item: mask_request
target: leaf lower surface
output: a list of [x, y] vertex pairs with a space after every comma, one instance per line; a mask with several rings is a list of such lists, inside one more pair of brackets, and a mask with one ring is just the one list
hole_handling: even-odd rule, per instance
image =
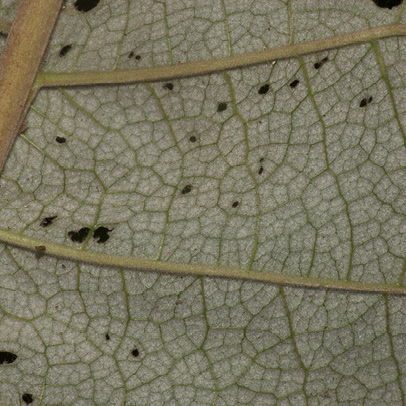
[[[26, 392], [39, 404], [88, 405], [265, 405], [404, 404], [406, 359], [404, 355], [406, 302], [403, 296], [376, 293], [336, 291], [316, 287], [297, 287], [189, 274], [177, 276], [111, 266], [81, 261], [80, 252], [152, 260], [181, 266], [236, 269], [306, 279], [405, 287], [406, 251], [405, 38], [394, 37], [236, 70], [160, 83], [41, 90], [27, 115], [28, 127], [16, 141], [0, 182], [0, 229], [13, 231], [24, 247], [46, 247], [49, 243], [77, 249], [65, 259], [4, 244], [0, 248], [0, 350], [18, 355], [14, 363], [0, 366], [0, 402], [17, 406]], [[78, 72], [86, 70], [117, 70], [198, 61], [313, 40], [403, 21], [403, 6], [389, 10], [377, 8], [372, 1], [334, 2], [204, 2], [146, 2], [105, 0], [88, 13], [79, 13], [69, 1], [60, 16], [43, 64], [43, 72]], [[2, 17], [12, 16], [15, 3], [1, 6]], [[94, 237], [100, 226], [109, 239]], [[67, 44], [73, 47], [62, 57], [60, 52]], [[69, 235], [84, 236], [82, 241], [72, 241]]]

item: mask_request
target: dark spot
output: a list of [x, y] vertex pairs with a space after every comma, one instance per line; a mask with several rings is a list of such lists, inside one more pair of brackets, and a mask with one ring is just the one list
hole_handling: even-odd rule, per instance
[[222, 112], [226, 110], [227, 108], [227, 103], [222, 102], [220, 103], [219, 103], [217, 108], [217, 112]]
[[263, 85], [262, 85], [258, 91], [258, 93], [262, 95], [262, 94], [266, 94], [269, 90], [270, 89], [270, 85], [269, 84], [265, 84]]
[[139, 356], [139, 352], [138, 349], [134, 348], [136, 349], [132, 350], [131, 354], [133, 355], [131, 356], [137, 357]]
[[232, 207], [235, 208], [239, 206], [239, 202], [237, 201], [236, 201], [232, 203]]
[[195, 142], [196, 142], [197, 139], [196, 136], [192, 136], [189, 138], [190, 142], [194, 143]]
[[55, 140], [59, 143], [62, 144], [66, 142], [66, 139], [63, 137], [61, 137], [57, 136]]
[[289, 86], [292, 88], [296, 88], [299, 83], [299, 81], [300, 80], [296, 79], [295, 80], [291, 82]]
[[136, 55], [135, 58], [137, 60], [141, 60], [141, 56], [140, 55]]
[[109, 334], [107, 334], [106, 333], [105, 338], [108, 342], [110, 339], [110, 338]]
[[90, 231], [90, 228], [86, 227], [82, 227], [79, 231], [72, 231], [68, 232], [68, 237], [74, 242], [82, 243], [86, 238], [88, 235]]
[[131, 51], [128, 56], [128, 58], [130, 58], [134, 57], [134, 53], [135, 52]]
[[193, 187], [193, 186], [189, 184], [185, 186], [184, 187], [181, 192], [181, 194], [186, 194], [190, 193]]
[[87, 12], [91, 10], [97, 6], [99, 4], [100, 0], [76, 0], [76, 2], [74, 4], [75, 7], [78, 11], [83, 12]]
[[111, 229], [113, 228], [109, 228], [102, 226], [101, 226], [96, 229], [95, 229], [93, 234], [93, 238], [97, 240], [98, 243], [105, 243], [110, 237], [108, 233], [113, 230]]
[[314, 66], [315, 69], [318, 69], [324, 65], [324, 63], [328, 61], [328, 57], [323, 58], [321, 61], [315, 63]]
[[46, 251], [46, 246], [42, 245], [38, 245], [40, 246], [35, 246], [35, 254], [37, 259], [39, 259], [43, 257]]
[[0, 351], [0, 365], [3, 364], [10, 364], [14, 362], [17, 358], [17, 355], [13, 353], [5, 351]]
[[259, 160], [260, 164], [261, 163], [265, 160], [264, 159], [262, 156]]
[[60, 58], [61, 57], [64, 57], [70, 50], [72, 47], [72, 45], [68, 44], [70, 45], [64, 45], [66, 46], [62, 47], [59, 53]]
[[57, 217], [58, 216], [49, 216], [51, 217], [46, 217], [43, 219], [42, 220], [40, 224], [41, 227], [45, 228], [52, 224]]
[[392, 9], [392, 7], [399, 6], [401, 3], [402, 5], [403, 0], [373, 0], [374, 2], [378, 7]]
[[263, 166], [261, 166], [258, 172], [259, 176], [260, 175], [262, 174], [264, 170]]
[[166, 88], [167, 88], [167, 89], [172, 91], [174, 87], [173, 84], [174, 83], [167, 83], [163, 86]]
[[363, 107], [364, 107], [372, 102], [373, 98], [371, 95], [369, 98], [363, 98], [361, 101], [359, 106], [362, 108]]
[[22, 400], [27, 404], [31, 404], [33, 401], [33, 396], [31, 394], [25, 393], [24, 393], [22, 397]]

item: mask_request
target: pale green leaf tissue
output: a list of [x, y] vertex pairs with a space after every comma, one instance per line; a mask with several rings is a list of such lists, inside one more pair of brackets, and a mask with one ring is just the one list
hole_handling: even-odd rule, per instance
[[[16, 141], [0, 181], [0, 228], [43, 240], [91, 251], [181, 263], [232, 267], [297, 276], [404, 286], [406, 265], [406, 69], [406, 38], [390, 38], [227, 72], [150, 84], [41, 89], [27, 116], [28, 128]], [[404, 405], [406, 384], [406, 299], [402, 296], [313, 289], [211, 277], [179, 276], [109, 267], [66, 260], [0, 244], [0, 350], [18, 354], [16, 362], [0, 365], [0, 404], [24, 405], [23, 394], [32, 394], [33, 405], [89, 406], [94, 405], [228, 405]], [[85, 70], [118, 70], [198, 61], [340, 35], [405, 20], [402, 6], [384, 10], [369, 0], [340, 1], [216, 0], [193, 1], [103, 0], [89, 13], [79, 13], [68, 0], [59, 18], [41, 69], [47, 72], [77, 72]], [[72, 242], [67, 234], [85, 227], [92, 229], [84, 243]], [[1, 16], [11, 20], [18, 1], [2, 1]], [[91, 236], [98, 227], [109, 228], [107, 242]], [[57, 216], [46, 228], [40, 225], [44, 218]], [[59, 53], [65, 45], [72, 45], [64, 56]]]

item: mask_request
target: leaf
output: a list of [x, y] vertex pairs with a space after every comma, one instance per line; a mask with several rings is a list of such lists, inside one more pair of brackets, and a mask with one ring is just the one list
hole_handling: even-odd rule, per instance
[[[0, 339], [0, 352], [16, 355], [13, 363], [0, 365], [0, 402], [4, 404], [79, 405], [189, 405], [377, 404], [400, 405], [404, 403], [405, 296], [406, 244], [406, 169], [404, 40], [404, 7], [378, 8], [373, 1], [333, 2], [171, 2], [103, 0], [88, 12], [76, 10], [74, 1], [67, 1], [61, 12], [35, 85], [43, 85], [26, 117], [27, 127], [17, 138], [0, 180]], [[125, 70], [134, 77], [140, 72], [131, 70], [172, 65], [161, 82], [122, 84]], [[93, 78], [107, 77], [113, 84], [73, 87], [88, 77], [83, 71], [105, 72]], [[195, 75], [203, 65], [211, 69], [232, 54], [232, 66], [223, 72]], [[1, 17], [10, 22], [19, 2], [2, 2]], [[306, 54], [303, 43], [322, 39], [316, 53]], [[279, 58], [248, 66], [255, 56]], [[55, 88], [61, 82], [72, 86]]]

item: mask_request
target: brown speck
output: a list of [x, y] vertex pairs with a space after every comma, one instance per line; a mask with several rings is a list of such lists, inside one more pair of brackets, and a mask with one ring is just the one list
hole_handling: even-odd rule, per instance
[[63, 137], [56, 136], [58, 137], [55, 138], [56, 142], [58, 142], [60, 144], [64, 144], [66, 141], [67, 140]]
[[43, 219], [42, 220], [40, 224], [41, 227], [45, 228], [52, 224], [57, 217], [58, 216], [49, 216], [51, 217], [46, 217]]
[[300, 80], [296, 79], [295, 80], [291, 82], [289, 86], [293, 89], [294, 88], [296, 88], [299, 83], [299, 81]]
[[62, 57], [63, 57], [71, 50], [72, 46], [73, 45], [69, 44], [61, 48], [60, 53], [59, 51], [59, 56]]
[[181, 194], [184, 194], [182, 195], [190, 193], [193, 187], [193, 186], [189, 184], [187, 185], [182, 189]]
[[321, 61], [315, 63], [314, 66], [315, 69], [318, 69], [322, 67], [325, 63], [326, 62], [328, 61], [328, 57], [323, 58]]
[[361, 107], [361, 108], [366, 106], [372, 102], [373, 98], [374, 97], [370, 96], [368, 98], [366, 97], [362, 99], [359, 106]]

